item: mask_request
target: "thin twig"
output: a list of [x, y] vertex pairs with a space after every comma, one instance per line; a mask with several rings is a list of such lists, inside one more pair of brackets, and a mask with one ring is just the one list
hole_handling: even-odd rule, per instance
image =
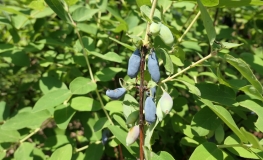
[[148, 33], [150, 28], [150, 24], [153, 18], [154, 12], [157, 4], [157, 0], [153, 0], [151, 9], [149, 17], [150, 21], [150, 22], [147, 23], [147, 27], [144, 40], [143, 42], [143, 46], [141, 48], [141, 55], [140, 72], [140, 86], [139, 90], [140, 102], [140, 112], [139, 116], [140, 120], [139, 119], [140, 129], [140, 160], [144, 160], [144, 152], [143, 148], [144, 144], [144, 119], [143, 110], [144, 90], [145, 92], [144, 83], [144, 71], [145, 61], [145, 57], [148, 51], [149, 42], [149, 38]]
[[211, 53], [207, 56], [192, 64], [179, 72], [170, 77], [167, 78], [161, 81], [160, 83], [164, 83], [171, 80], [181, 74], [192, 68], [206, 60], [210, 58], [216, 54], [216, 51], [215, 51]]

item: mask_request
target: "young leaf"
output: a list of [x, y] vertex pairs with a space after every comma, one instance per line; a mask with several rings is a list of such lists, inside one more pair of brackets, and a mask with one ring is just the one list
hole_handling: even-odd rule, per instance
[[203, 5], [201, 1], [202, 0], [197, 0], [199, 8], [200, 8], [202, 20], [207, 33], [207, 35], [209, 40], [209, 44], [211, 45], [213, 44], [216, 37], [216, 32], [214, 27], [213, 24], [212, 20], [206, 9]]

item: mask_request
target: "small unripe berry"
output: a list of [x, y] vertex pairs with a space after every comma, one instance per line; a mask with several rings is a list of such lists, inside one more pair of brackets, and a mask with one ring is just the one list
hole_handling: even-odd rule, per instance
[[135, 125], [137, 126], [132, 127], [129, 131], [126, 138], [126, 145], [128, 146], [135, 142], [139, 136], [139, 125]]
[[161, 23], [160, 34], [159, 32], [160, 37], [166, 45], [171, 46], [173, 44], [174, 40], [174, 38], [172, 33], [168, 27], [162, 24]]
[[170, 95], [166, 92], [165, 91], [159, 101], [161, 109], [164, 113], [164, 114], [168, 114], [171, 110], [173, 106], [173, 100]]
[[160, 28], [161, 24], [158, 23], [158, 24], [154, 22], [152, 22], [150, 26], [150, 32], [152, 35], [156, 35], [160, 32]]

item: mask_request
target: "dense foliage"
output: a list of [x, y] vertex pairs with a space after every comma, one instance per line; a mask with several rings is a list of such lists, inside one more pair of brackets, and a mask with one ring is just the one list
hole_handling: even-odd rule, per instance
[[[263, 98], [262, 94], [263, 70], [263, 50], [262, 46], [263, 18], [263, 2], [259, 0], [180, 0], [176, 1], [160, 0], [48, 0], [0, 0], [0, 7], [0, 152], [0, 159], [35, 160], [55, 159], [72, 160], [91, 160], [140, 159], [140, 151], [138, 135], [140, 120], [139, 112], [140, 100], [139, 90], [144, 87], [143, 101], [147, 100], [145, 111], [143, 152], [146, 159], [159, 160], [188, 159], [192, 160], [213, 159], [217, 160], [252, 159], [263, 159]], [[130, 57], [136, 49], [146, 56], [144, 68], [137, 68], [129, 74], [128, 69]], [[157, 28], [149, 28], [150, 24], [156, 24]], [[137, 67], [142, 57], [137, 57]], [[143, 78], [139, 73], [143, 70]], [[160, 105], [168, 105], [162, 109]], [[157, 115], [153, 117], [155, 110]], [[127, 134], [130, 139], [126, 140]]]

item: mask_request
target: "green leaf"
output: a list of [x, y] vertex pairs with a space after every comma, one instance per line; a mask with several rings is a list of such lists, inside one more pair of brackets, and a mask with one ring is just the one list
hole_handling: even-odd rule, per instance
[[102, 157], [104, 151], [104, 147], [102, 143], [98, 144], [93, 144], [95, 143], [91, 144], [90, 144], [86, 150], [85, 155], [85, 156], [84, 160], [100, 160]]
[[96, 90], [97, 87], [96, 83], [92, 82], [89, 78], [79, 77], [76, 78], [70, 83], [69, 88], [71, 90], [72, 94], [80, 95], [89, 93], [90, 92]]
[[177, 66], [184, 66], [184, 63], [180, 60], [182, 59], [180, 59], [174, 55], [170, 55], [170, 57], [174, 65], [175, 64]]
[[245, 136], [246, 137], [250, 144], [252, 144], [252, 148], [259, 149], [262, 151], [263, 151], [263, 148], [259, 142], [259, 140], [251, 133], [246, 131], [244, 127], [241, 127], [240, 129], [241, 131]]
[[72, 98], [71, 102], [70, 104], [72, 108], [78, 111], [97, 111], [101, 109], [101, 106], [99, 102], [98, 101], [88, 97], [78, 96], [80, 97], [76, 97]]
[[250, 96], [255, 97], [255, 98], [260, 100], [263, 101], [263, 97], [259, 92], [259, 91], [255, 89], [255, 87], [251, 85], [246, 85], [248, 86], [245, 86], [238, 89], [244, 92], [244, 93]]
[[168, 73], [173, 74], [174, 72], [174, 68], [173, 63], [171, 59], [169, 54], [162, 48], [160, 48], [156, 50], [157, 55], [158, 53], [158, 57], [160, 57], [163, 61], [164, 66], [166, 70], [166, 72], [170, 72]]
[[44, 147], [47, 149], [56, 149], [65, 145], [71, 142], [73, 142], [73, 139], [71, 139], [68, 137], [64, 135], [59, 135], [59, 134], [54, 136], [50, 135], [49, 138], [48, 136], [44, 143]]
[[89, 24], [81, 23], [77, 23], [77, 26], [80, 31], [90, 34], [94, 36], [97, 34], [98, 29], [96, 25], [94, 24]]
[[241, 46], [242, 45], [243, 45], [243, 43], [241, 44], [232, 43], [226, 42], [222, 42], [220, 43], [224, 46], [221, 47], [228, 49], [229, 49]]
[[165, 151], [161, 151], [156, 154], [160, 155], [158, 156], [164, 160], [175, 160], [172, 155], [169, 154], [169, 153]]
[[60, 80], [58, 78], [49, 76], [50, 77], [42, 77], [39, 81], [39, 86], [42, 92], [45, 94], [51, 91], [54, 91], [60, 89], [67, 89], [67, 86]]
[[197, 147], [192, 154], [190, 158], [190, 160], [200, 160], [198, 159], [207, 160], [223, 160], [223, 152], [219, 149], [217, 147], [214, 143], [206, 142], [202, 144]]
[[93, 127], [94, 131], [96, 132], [101, 130], [111, 124], [110, 123], [110, 122], [107, 117], [101, 117], [103, 118], [99, 118], [98, 122], [97, 120], [94, 126]]
[[262, 67], [263, 61], [262, 57], [259, 56], [261, 55], [254, 54], [247, 52], [243, 52], [245, 53], [241, 53], [240, 57], [250, 66], [252, 70], [255, 70], [255, 72], [258, 72], [256, 73], [262, 76], [263, 75], [262, 71]]
[[75, 112], [75, 110], [74, 110], [69, 106], [67, 106], [63, 104], [61, 105], [60, 105], [55, 108], [54, 117], [56, 123], [58, 127], [58, 128], [62, 129], [66, 129], [68, 125], [68, 124], [73, 116], [74, 116]]
[[263, 122], [263, 110], [262, 106], [251, 100], [246, 100], [239, 102], [240, 106], [244, 107], [252, 111], [258, 115], [258, 118], [255, 124], [258, 129], [263, 132], [263, 127], [261, 122]]
[[122, 111], [122, 101], [111, 101], [107, 103], [104, 108], [112, 113], [118, 112], [117, 113], [123, 112]]
[[66, 99], [67, 101], [70, 96], [71, 96], [71, 92], [67, 89], [60, 89], [53, 91], [46, 94], [39, 99], [34, 106], [33, 111], [31, 112], [36, 112], [51, 108], [63, 103]]
[[72, 152], [72, 148], [71, 144], [68, 144], [64, 146], [57, 149], [51, 156], [49, 160], [71, 160]]
[[126, 145], [126, 140], [127, 132], [126, 132], [120, 128], [119, 127], [110, 125], [111, 126], [108, 126], [109, 129], [112, 133], [126, 148], [132, 155], [138, 157], [139, 155], [139, 147], [137, 142], [134, 143], [129, 146]]
[[106, 68], [105, 68], [97, 72], [96, 71], [95, 77], [96, 81], [108, 81], [115, 77], [115, 75], [123, 70], [122, 68], [110, 67]]
[[[140, 9], [141, 13], [143, 13], [149, 20], [150, 18], [149, 19], [150, 15], [151, 9], [149, 6], [143, 5], [139, 7], [141, 8]], [[155, 9], [154, 16], [153, 14], [153, 19], [157, 19], [161, 20], [161, 14], [159, 10]]]
[[122, 63], [123, 62], [123, 58], [114, 52], [109, 52], [104, 55], [101, 54], [96, 52], [90, 52], [91, 54], [95, 56], [103, 59], [109, 61], [117, 62], [118, 63]]
[[135, 98], [129, 94], [125, 94], [124, 99], [122, 104], [122, 108], [124, 116], [126, 119], [127, 121], [128, 116], [133, 112], [139, 109], [139, 104]]
[[205, 99], [212, 101], [217, 102], [224, 105], [228, 105], [230, 106], [237, 102], [236, 101], [235, 99], [236, 95], [233, 89], [228, 87], [224, 85], [218, 85], [210, 83], [199, 83], [195, 86], [200, 90], [201, 94], [201, 96], [204, 100]]
[[188, 87], [190, 93], [192, 93], [198, 96], [201, 96], [201, 92], [200, 91], [196, 86], [192, 84], [182, 80], [176, 79], [176, 81], [178, 81], [184, 84]]
[[213, 111], [208, 107], [204, 107], [195, 114], [193, 118], [191, 123], [192, 133], [195, 135], [200, 136], [204, 136], [208, 135], [210, 131], [214, 131], [220, 124], [221, 122]]
[[118, 125], [121, 126], [123, 129], [128, 130], [128, 129], [125, 122], [122, 117], [117, 114], [113, 114], [113, 116], [114, 120], [118, 123], [116, 124], [120, 124]]
[[94, 15], [95, 14], [100, 11], [98, 10], [100, 9], [89, 9], [85, 7], [81, 7], [77, 9], [72, 13], [72, 16], [73, 20], [77, 21], [78, 22], [86, 21], [92, 19]]
[[[121, 45], [130, 50], [133, 52], [137, 49], [136, 48], [125, 43], [118, 41], [118, 40], [111, 37], [108, 38], [110, 39]], [[132, 54], [132, 53], [131, 52], [131, 54]]]
[[18, 131], [14, 130], [3, 130], [1, 126], [0, 131], [0, 143], [7, 142], [18, 142], [20, 138], [20, 135]]
[[6, 158], [6, 150], [4, 150], [0, 145], [0, 159], [4, 159], [5, 156]]
[[6, 123], [3, 124], [1, 128], [3, 129], [1, 130], [16, 130], [24, 128], [30, 128], [35, 129], [41, 126], [42, 123], [46, 120], [51, 117], [50, 112], [46, 110], [44, 110], [34, 113], [30, 111], [21, 112], [17, 114], [13, 117], [7, 120]]
[[52, 10], [63, 20], [69, 22], [67, 23], [71, 23], [70, 17], [69, 16], [67, 12], [68, 8], [68, 7], [65, 2], [64, 0], [45, 0], [45, 1]]
[[0, 101], [0, 122], [8, 118], [10, 111], [8, 107], [6, 106], [6, 102], [4, 101]]
[[[251, 152], [248, 150], [240, 146], [236, 146], [238, 147], [227, 147], [227, 151], [228, 150], [235, 155], [245, 158], [252, 159], [258, 159], [258, 157], [254, 154], [256, 153]], [[227, 145], [239, 144], [239, 140], [237, 136], [233, 134], [229, 136], [225, 139], [224, 144]]]
[[262, 6], [263, 4], [263, 2], [259, 0], [243, 0], [239, 1], [233, 0], [220, 0], [219, 5], [217, 6], [222, 7], [239, 7], [244, 6], [257, 5]]
[[242, 75], [243, 76], [258, 90], [261, 95], [263, 91], [262, 89], [262, 85], [261, 84], [257, 79], [250, 68], [243, 60], [239, 58], [235, 58], [232, 56], [228, 54], [226, 54], [225, 57], [226, 61], [238, 70]]
[[206, 9], [203, 5], [200, 0], [197, 0], [198, 4], [198, 8], [199, 7], [201, 12], [201, 16], [204, 26], [206, 30], [209, 41], [209, 43], [211, 46], [214, 42], [216, 37], [216, 32], [214, 27], [213, 24], [212, 20], [209, 14]]
[[151, 145], [152, 147], [151, 140], [154, 130], [158, 124], [159, 122], [157, 119], [154, 124], [153, 122], [150, 126], [148, 126], [145, 134], [144, 145], [144, 146], [149, 147], [147, 148], [151, 150]]
[[226, 125], [239, 137], [241, 141], [246, 143], [247, 141], [247, 140], [243, 134], [239, 129], [236, 124], [231, 115], [226, 109], [222, 107], [217, 105], [213, 105], [213, 103], [207, 100], [203, 99], [198, 99], [202, 102], [212, 110]]
[[217, 6], [219, 4], [219, 0], [201, 0], [204, 6], [210, 7]]
[[41, 11], [42, 10], [46, 7], [45, 6], [44, 0], [34, 0], [31, 2], [30, 3], [28, 6], [30, 8]]
[[18, 147], [19, 148], [15, 151], [14, 156], [15, 160], [33, 160], [33, 156], [32, 153], [35, 146], [35, 144], [34, 143], [24, 142]]
[[136, 0], [136, 2], [139, 8], [140, 7], [144, 5], [152, 6], [151, 5], [151, 1], [149, 0]]
[[218, 143], [222, 143], [224, 139], [225, 135], [224, 129], [222, 125], [221, 124], [216, 128], [215, 133], [215, 138]]

